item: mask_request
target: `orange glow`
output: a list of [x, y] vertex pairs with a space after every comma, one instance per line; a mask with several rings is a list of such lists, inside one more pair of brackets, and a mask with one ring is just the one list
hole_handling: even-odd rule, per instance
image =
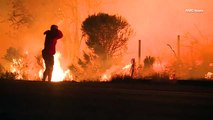
[[[213, 0], [178, 0], [174, 1], [170, 0], [101, 0], [77, 0], [77, 2], [73, 2], [69, 0], [64, 0], [60, 1], [54, 0], [50, 2], [43, 2], [43, 0], [22, 0], [23, 5], [27, 18], [28, 14], [31, 16], [26, 22], [30, 22], [21, 24], [18, 29], [13, 29], [15, 24], [8, 20], [10, 13], [14, 12], [12, 6], [11, 2], [1, 2], [0, 7], [0, 32], [1, 40], [0, 55], [2, 58], [5, 54], [5, 50], [10, 47], [26, 49], [29, 50], [24, 53], [30, 56], [30, 61], [43, 49], [44, 37], [43, 32], [49, 28], [52, 23], [57, 24], [64, 34], [64, 36], [57, 44], [57, 49], [60, 50], [63, 55], [63, 65], [60, 60], [60, 53], [55, 54], [55, 62], [52, 81], [57, 82], [62, 81], [65, 79], [72, 79], [72, 76], [69, 70], [63, 69], [63, 66], [67, 66], [77, 64], [76, 59], [83, 55], [78, 51], [83, 51], [88, 52], [81, 33], [81, 26], [83, 21], [90, 15], [102, 12], [114, 15], [119, 15], [126, 19], [134, 31], [134, 36], [128, 41], [126, 53], [122, 59], [122, 61], [129, 61], [135, 57], [137, 62], [138, 50], [138, 40], [141, 40], [142, 49], [141, 52], [141, 61], [147, 56], [157, 56], [171, 66], [169, 69], [176, 70], [175, 62], [177, 57], [173, 53], [168, 47], [167, 44], [171, 45], [175, 52], [177, 52], [177, 35], [180, 35], [180, 59], [183, 64], [181, 72], [188, 75], [188, 68], [191, 67], [194, 75], [198, 74], [203, 77], [208, 71], [213, 72], [213, 48], [212, 50], [213, 42], [213, 21], [213, 6], [212, 8]], [[107, 79], [115, 72], [121, 74], [128, 73], [131, 68], [130, 63], [122, 68], [120, 64], [118, 68], [114, 66], [99, 79]], [[36, 70], [32, 69], [25, 71], [33, 76], [33, 80], [38, 78], [36, 77], [42, 78], [43, 69], [40, 70], [40, 65], [36, 66], [37, 62], [32, 62], [31, 68], [36, 68]], [[7, 64], [4, 59], [0, 59], [0, 63], [9, 71], [19, 73], [21, 74], [19, 69], [15, 65], [22, 61], [19, 60], [13, 60], [13, 65]], [[153, 66], [154, 72], [161, 72], [165, 70], [164, 64], [155, 63]], [[23, 20], [18, 16], [18, 18], [13, 20], [19, 22], [16, 20]], [[200, 71], [195, 72], [199, 67]], [[22, 79], [23, 75], [17, 78]], [[24, 62], [27, 61], [23, 59]]]
[[21, 72], [20, 68], [21, 68], [23, 64], [22, 65], [23, 60], [21, 59], [14, 59], [13, 58], [12, 63], [11, 67], [10, 65], [11, 69], [10, 71], [13, 73], [16, 73], [17, 75], [16, 79], [23, 79], [23, 75], [22, 77]]
[[[74, 79], [73, 78], [70, 72], [70, 70], [68, 70], [64, 71], [61, 66], [60, 60], [61, 54], [60, 52], [56, 52], [56, 54], [54, 56], [54, 63], [52, 77], [51, 82], [61, 82], [65, 80], [65, 79], [70, 81]], [[42, 78], [44, 69], [41, 69], [38, 74], [39, 74], [40, 79]], [[43, 63], [44, 65], [44, 62]]]
[[209, 73], [205, 74], [205, 79], [207, 79], [212, 80], [213, 78], [213, 73], [211, 72], [207, 72]]
[[111, 79], [111, 75], [109, 74], [103, 74], [101, 77], [100, 81], [102, 82], [106, 82], [110, 80]]
[[38, 74], [40, 79], [42, 79], [43, 75], [44, 69], [40, 69], [42, 70], [39, 70]]
[[55, 82], [59, 82], [63, 81], [64, 77], [64, 72], [62, 68], [61, 69], [61, 65], [59, 59], [61, 55], [59, 52], [55, 52], [57, 53], [54, 55], [54, 64], [52, 76], [52, 80], [50, 81]]
[[126, 65], [122, 68], [123, 70], [128, 69], [130, 69], [132, 65], [133, 64], [130, 64]]
[[161, 73], [165, 71], [165, 69], [166, 63], [157, 63], [157, 62], [153, 64], [153, 68], [155, 72]]
[[132, 64], [128, 64], [123, 67], [119, 66], [114, 66], [111, 68], [107, 70], [106, 71], [101, 77], [100, 80], [101, 82], [105, 82], [110, 81], [113, 75], [122, 75], [123, 76], [131, 74], [130, 73], [130, 71]]

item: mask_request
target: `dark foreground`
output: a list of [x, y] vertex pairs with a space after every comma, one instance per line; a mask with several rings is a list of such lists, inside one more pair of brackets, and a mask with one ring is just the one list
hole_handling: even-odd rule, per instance
[[152, 82], [108, 83], [74, 83], [70, 82], [56, 83], [47, 83], [23, 81], [8, 81], [0, 80], [0, 120], [57, 120], [70, 119], [86, 120], [95, 119], [100, 120], [125, 119], [134, 120], [134, 119], [147, 120], [213, 120], [213, 82], [206, 83], [200, 82], [168, 82], [164, 83], [158, 82]]

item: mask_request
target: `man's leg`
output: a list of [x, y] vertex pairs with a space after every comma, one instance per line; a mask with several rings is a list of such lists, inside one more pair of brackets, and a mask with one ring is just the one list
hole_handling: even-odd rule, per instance
[[48, 82], [51, 82], [52, 76], [53, 67], [50, 67], [49, 71], [48, 72]]
[[47, 77], [48, 73], [48, 60], [47, 55], [44, 54], [42, 50], [42, 56], [45, 63], [45, 72], [44, 70], [42, 81], [45, 81]]
[[53, 69], [54, 61], [54, 56], [50, 56], [49, 59], [49, 64], [48, 69], [49, 67], [48, 76], [48, 81], [51, 82]]
[[45, 81], [48, 74], [47, 75], [48, 72], [46, 68], [45, 71], [44, 70], [42, 81]]

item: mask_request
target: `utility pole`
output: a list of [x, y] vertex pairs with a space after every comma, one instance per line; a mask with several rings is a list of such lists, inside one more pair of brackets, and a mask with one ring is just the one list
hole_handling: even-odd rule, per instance
[[177, 38], [177, 51], [178, 63], [180, 60], [180, 35], [178, 35]]
[[180, 56], [180, 35], [178, 35], [177, 38], [177, 76], [180, 77], [180, 67], [181, 63]]
[[138, 55], [138, 64], [140, 67], [141, 63], [141, 40], [139, 40]]
[[141, 58], [141, 40], [139, 40], [138, 44], [139, 42], [138, 49], [138, 77], [141, 78], [142, 76], [142, 71]]

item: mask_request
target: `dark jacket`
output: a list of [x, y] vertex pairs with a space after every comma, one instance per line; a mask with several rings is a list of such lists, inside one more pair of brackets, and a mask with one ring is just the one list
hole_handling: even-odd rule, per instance
[[50, 55], [54, 55], [56, 53], [56, 49], [55, 47], [58, 39], [62, 38], [63, 36], [62, 32], [61, 31], [57, 29], [58, 30], [48, 30], [43, 33], [47, 36], [45, 38], [44, 50], [43, 50], [45, 54]]

